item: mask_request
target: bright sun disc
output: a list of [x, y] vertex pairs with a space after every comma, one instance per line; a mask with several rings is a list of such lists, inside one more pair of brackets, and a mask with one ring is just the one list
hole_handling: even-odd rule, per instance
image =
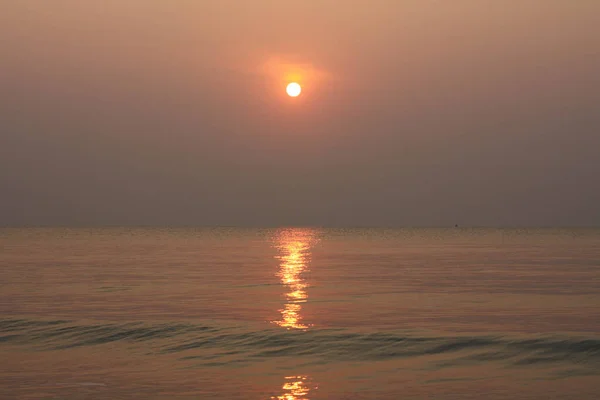
[[287, 94], [291, 97], [295, 97], [299, 96], [302, 90], [301, 86], [297, 83], [295, 82], [291, 82], [293, 83], [288, 84], [286, 90]]

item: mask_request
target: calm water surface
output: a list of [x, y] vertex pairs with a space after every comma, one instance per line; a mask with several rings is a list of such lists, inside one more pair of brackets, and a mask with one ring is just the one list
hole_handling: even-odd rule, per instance
[[105, 229], [0, 229], [0, 397], [4, 399], [334, 399], [600, 399], [600, 230], [568, 229], [517, 230], [477, 229], [332, 230], [324, 229]]

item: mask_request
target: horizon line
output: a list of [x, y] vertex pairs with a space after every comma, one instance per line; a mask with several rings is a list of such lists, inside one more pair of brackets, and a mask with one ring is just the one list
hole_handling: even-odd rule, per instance
[[599, 225], [462, 225], [458, 224], [452, 225], [349, 225], [345, 226], [337, 225], [314, 225], [310, 224], [304, 225], [295, 224], [283, 225], [191, 225], [175, 224], [171, 225], [159, 224], [101, 224], [79, 225], [71, 224], [67, 225], [53, 224], [25, 224], [21, 225], [0, 225], [0, 229], [90, 229], [113, 228], [150, 229], [158, 229], [162, 228], [177, 229], [292, 229], [296, 228], [313, 229], [600, 229]]

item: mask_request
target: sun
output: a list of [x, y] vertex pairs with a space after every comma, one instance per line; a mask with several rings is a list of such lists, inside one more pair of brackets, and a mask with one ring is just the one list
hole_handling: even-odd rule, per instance
[[296, 82], [292, 82], [287, 85], [286, 90], [287, 94], [291, 97], [295, 97], [299, 96], [302, 90], [301, 86], [297, 83]]

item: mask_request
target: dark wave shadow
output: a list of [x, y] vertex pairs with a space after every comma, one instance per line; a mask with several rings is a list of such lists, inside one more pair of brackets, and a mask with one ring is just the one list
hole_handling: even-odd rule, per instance
[[16, 319], [0, 319], [0, 345], [17, 345], [34, 347], [40, 350], [63, 349], [86, 346], [99, 346], [111, 342], [147, 343], [155, 353], [180, 354], [183, 360], [203, 360], [213, 365], [219, 365], [223, 362], [253, 362], [280, 357], [306, 358], [316, 361], [372, 361], [438, 355], [449, 355], [445, 360], [436, 362], [439, 367], [496, 362], [502, 362], [523, 367], [545, 364], [570, 363], [597, 368], [600, 364], [600, 338], [550, 337], [540, 337], [521, 339], [506, 337], [480, 336], [441, 336], [433, 337], [401, 334], [396, 332], [360, 333], [338, 330], [317, 329], [306, 331], [291, 331], [276, 329], [245, 331], [237, 327], [221, 327], [196, 324], [171, 323], [157, 324], [81, 324], [64, 320], [47, 321]]

